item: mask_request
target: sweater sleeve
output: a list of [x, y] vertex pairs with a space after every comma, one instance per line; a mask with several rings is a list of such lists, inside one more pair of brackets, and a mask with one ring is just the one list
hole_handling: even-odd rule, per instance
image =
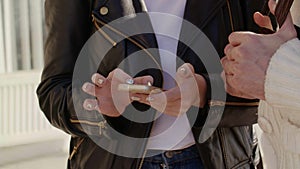
[[265, 93], [266, 101], [270, 104], [276, 107], [282, 107], [292, 109], [300, 109], [300, 40], [295, 38], [295, 39], [289, 41], [284, 44], [279, 48], [271, 59], [269, 67], [266, 74], [265, 89]]

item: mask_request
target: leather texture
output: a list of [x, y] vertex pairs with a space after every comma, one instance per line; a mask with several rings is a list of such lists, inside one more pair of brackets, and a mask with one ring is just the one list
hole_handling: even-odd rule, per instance
[[[104, 117], [100, 116], [98, 112], [88, 112], [81, 108], [83, 102], [82, 98], [89, 98], [81, 90], [82, 84], [86, 81], [90, 81], [91, 74], [94, 69], [104, 75], [115, 69], [123, 59], [141, 49], [127, 39], [120, 42], [108, 52], [100, 65], [92, 65], [90, 57], [83, 61], [86, 66], [80, 73], [87, 75], [78, 79], [73, 79], [75, 65], [82, 48], [88, 40], [96, 31], [91, 14], [103, 22], [108, 23], [123, 16], [125, 14], [132, 14], [132, 10], [128, 11], [128, 0], [122, 0], [45, 0], [46, 23], [48, 30], [48, 36], [45, 46], [45, 65], [37, 92], [41, 109], [52, 125], [72, 135], [70, 146], [70, 153], [76, 152], [68, 162], [68, 168], [77, 169], [137, 169], [143, 159], [121, 157], [108, 152], [97, 145], [97, 139], [106, 139], [109, 145], [120, 149], [130, 146], [129, 140], [118, 140], [110, 133], [109, 129], [105, 130], [105, 134], [99, 135], [100, 126], [92, 125], [105, 120], [117, 131], [126, 135], [139, 138], [149, 136], [151, 131], [152, 123], [135, 123], [122, 116], [118, 118]], [[227, 106], [219, 127], [214, 133], [209, 140], [202, 144], [197, 144], [202, 161], [207, 169], [249, 169], [254, 166], [253, 153], [254, 144], [251, 125], [257, 121], [257, 111], [256, 107]], [[220, 57], [224, 56], [223, 49], [228, 42], [227, 37], [233, 30], [238, 31], [243, 30], [258, 31], [258, 27], [253, 23], [252, 14], [262, 8], [263, 3], [259, 0], [229, 0], [233, 21], [233, 29], [230, 23], [229, 9], [225, 0], [211, 0], [207, 1], [193, 0], [187, 0], [184, 18], [195, 25], [204, 32], [213, 44]], [[178, 50], [178, 56], [183, 60], [192, 64], [196, 72], [205, 76], [209, 86], [211, 81], [224, 89], [220, 75], [221, 69], [216, 70], [213, 76], [208, 76], [202, 62], [186, 45], [179, 43]], [[146, 48], [153, 48], [157, 47], [155, 36], [151, 34], [135, 35], [131, 38]], [[149, 112], [145, 118], [153, 117], [155, 111], [143, 104], [134, 103], [134, 107], [129, 107], [123, 114], [130, 116], [139, 115], [137, 109]], [[199, 110], [197, 121], [193, 128], [194, 136], [198, 137], [210, 107], [207, 105], [205, 109]], [[136, 76], [151, 75], [155, 78], [155, 86], [162, 86], [162, 79], [161, 72], [154, 70], [146, 70]], [[135, 13], [146, 12], [143, 0], [132, 0], [131, 8]], [[137, 153], [143, 153], [146, 143], [138, 141], [132, 149], [133, 154], [137, 150], [141, 150]], [[255, 100], [249, 100], [228, 96], [226, 100], [238, 102], [255, 102]], [[102, 16], [99, 11], [104, 5], [109, 11], [106, 15]], [[69, 120], [87, 121], [91, 123], [85, 124], [73, 123]], [[151, 26], [149, 21], [145, 21], [146, 26]], [[79, 145], [81, 139], [85, 140]], [[211, 92], [208, 92], [208, 100]]]

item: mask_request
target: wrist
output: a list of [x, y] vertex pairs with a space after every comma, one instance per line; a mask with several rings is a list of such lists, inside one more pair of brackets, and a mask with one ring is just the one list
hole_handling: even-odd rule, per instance
[[288, 41], [293, 39], [297, 37], [297, 32], [294, 26], [293, 26], [288, 30], [278, 32], [278, 38], [279, 36], [281, 43], [282, 41], [281, 45]]

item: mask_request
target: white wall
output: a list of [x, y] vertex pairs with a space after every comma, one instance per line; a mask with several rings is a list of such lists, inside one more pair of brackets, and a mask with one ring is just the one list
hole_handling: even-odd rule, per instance
[[300, 0], [295, 0], [293, 5], [292, 8], [292, 14], [293, 20], [296, 25], [300, 26]]

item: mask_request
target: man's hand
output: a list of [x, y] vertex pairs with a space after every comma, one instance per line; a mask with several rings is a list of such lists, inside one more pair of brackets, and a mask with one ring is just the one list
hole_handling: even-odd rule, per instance
[[[226, 56], [221, 60], [224, 70], [222, 74], [223, 79], [225, 83], [226, 91], [230, 94], [235, 96], [247, 98], [252, 98], [265, 99], [264, 92], [264, 82], [266, 73], [268, 66], [270, 60], [273, 55], [282, 44], [296, 37], [297, 35], [293, 25], [290, 13], [287, 19], [284, 24], [276, 33], [269, 35], [256, 34], [251, 32], [236, 32], [232, 33], [229, 37], [229, 43], [224, 50]], [[255, 14], [254, 17], [257, 23], [264, 27], [268, 27], [269, 20], [263, 17], [259, 14]], [[271, 11], [274, 11], [274, 7], [270, 7]], [[259, 21], [256, 19], [259, 18]]]

